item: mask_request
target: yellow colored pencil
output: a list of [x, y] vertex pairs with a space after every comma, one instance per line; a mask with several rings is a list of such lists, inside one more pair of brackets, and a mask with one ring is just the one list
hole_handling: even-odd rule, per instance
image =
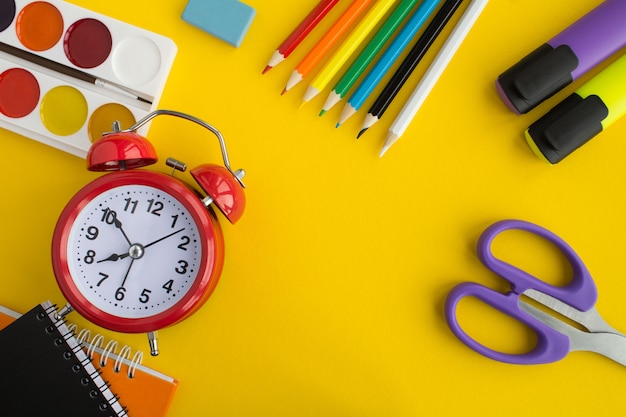
[[375, 27], [397, 0], [379, 0], [366, 15], [363, 19], [355, 28], [349, 36], [316, 76], [308, 87], [303, 98], [303, 102], [308, 102], [318, 94], [331, 82], [333, 78], [354, 52], [368, 35]]

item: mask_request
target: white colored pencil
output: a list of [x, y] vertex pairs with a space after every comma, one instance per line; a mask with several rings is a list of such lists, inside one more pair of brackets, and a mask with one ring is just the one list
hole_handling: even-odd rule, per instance
[[403, 135], [413, 119], [456, 52], [486, 5], [489, 0], [473, 0], [446, 41], [422, 79], [390, 127], [386, 140], [380, 152], [379, 157], [382, 157], [387, 150]]

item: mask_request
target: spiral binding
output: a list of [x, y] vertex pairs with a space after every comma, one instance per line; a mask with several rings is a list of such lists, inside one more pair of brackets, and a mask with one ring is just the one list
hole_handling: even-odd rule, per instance
[[[112, 393], [108, 383], [101, 377], [99, 372], [93, 364], [91, 358], [82, 350], [82, 344], [75, 336], [74, 330], [70, 329], [73, 325], [68, 326], [64, 319], [60, 318], [57, 313], [57, 307], [49, 302], [45, 302], [41, 304], [45, 312], [37, 315], [38, 320], [44, 320], [46, 313], [53, 324], [46, 327], [45, 330], [48, 333], [58, 331], [62, 338], [55, 339], [54, 343], [61, 344], [65, 343], [72, 351], [67, 353], [71, 358], [72, 354], [80, 363], [72, 366], [81, 367], [89, 374], [89, 379], [95, 383], [107, 402], [100, 404], [100, 411], [108, 410], [109, 406], [121, 417], [127, 416], [127, 410], [119, 402], [119, 397]], [[94, 389], [93, 395], [97, 395]]]
[[113, 366], [114, 372], [120, 373], [124, 364], [127, 368], [126, 375], [130, 378], [134, 378], [137, 368], [141, 366], [143, 359], [143, 351], [137, 351], [131, 356], [132, 349], [129, 346], [125, 345], [117, 352], [118, 342], [114, 340], [110, 340], [104, 345], [105, 337], [99, 334], [95, 334], [92, 338], [90, 329], [82, 329], [78, 332], [78, 327], [74, 324], [68, 324], [69, 330], [75, 334], [77, 340], [84, 349], [86, 349], [86, 354], [90, 360], [93, 360], [96, 354], [98, 355], [98, 365], [101, 367], [106, 367], [109, 360], [114, 361]]

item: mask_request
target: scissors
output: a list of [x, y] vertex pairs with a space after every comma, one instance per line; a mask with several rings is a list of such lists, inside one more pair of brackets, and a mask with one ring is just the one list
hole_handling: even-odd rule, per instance
[[[477, 254], [482, 263], [489, 269], [510, 282], [510, 291], [506, 293], [498, 292], [477, 283], [466, 282], [458, 285], [450, 291], [445, 304], [445, 316], [450, 329], [462, 342], [475, 351], [487, 357], [498, 361], [515, 364], [542, 364], [554, 362], [564, 358], [571, 351], [592, 351], [605, 356], [626, 366], [626, 336], [613, 328], [604, 321], [594, 307], [597, 300], [597, 289], [591, 275], [581, 259], [565, 241], [550, 231], [532, 223], [518, 220], [504, 220], [489, 226], [480, 236], [477, 246]], [[566, 286], [556, 286], [549, 284], [518, 268], [495, 257], [491, 250], [491, 243], [497, 235], [512, 228], [527, 231], [547, 240], [563, 253], [573, 268], [573, 278]], [[531, 328], [537, 334], [537, 343], [531, 351], [519, 354], [499, 352], [486, 347], [468, 335], [459, 325], [456, 314], [458, 302], [465, 297], [474, 297]], [[524, 300], [523, 295], [580, 325], [589, 332], [581, 330]]]

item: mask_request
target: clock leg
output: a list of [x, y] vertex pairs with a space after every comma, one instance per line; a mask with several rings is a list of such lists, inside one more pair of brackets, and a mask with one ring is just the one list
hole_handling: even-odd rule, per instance
[[157, 336], [157, 332], [155, 331], [153, 332], [149, 332], [147, 333], [149, 345], [150, 347], [150, 354], [153, 356], [157, 356], [159, 353], [158, 349]]
[[56, 319], [59, 320], [63, 319], [64, 317], [73, 311], [75, 310], [73, 308], [68, 302], [65, 306], [56, 313]]

